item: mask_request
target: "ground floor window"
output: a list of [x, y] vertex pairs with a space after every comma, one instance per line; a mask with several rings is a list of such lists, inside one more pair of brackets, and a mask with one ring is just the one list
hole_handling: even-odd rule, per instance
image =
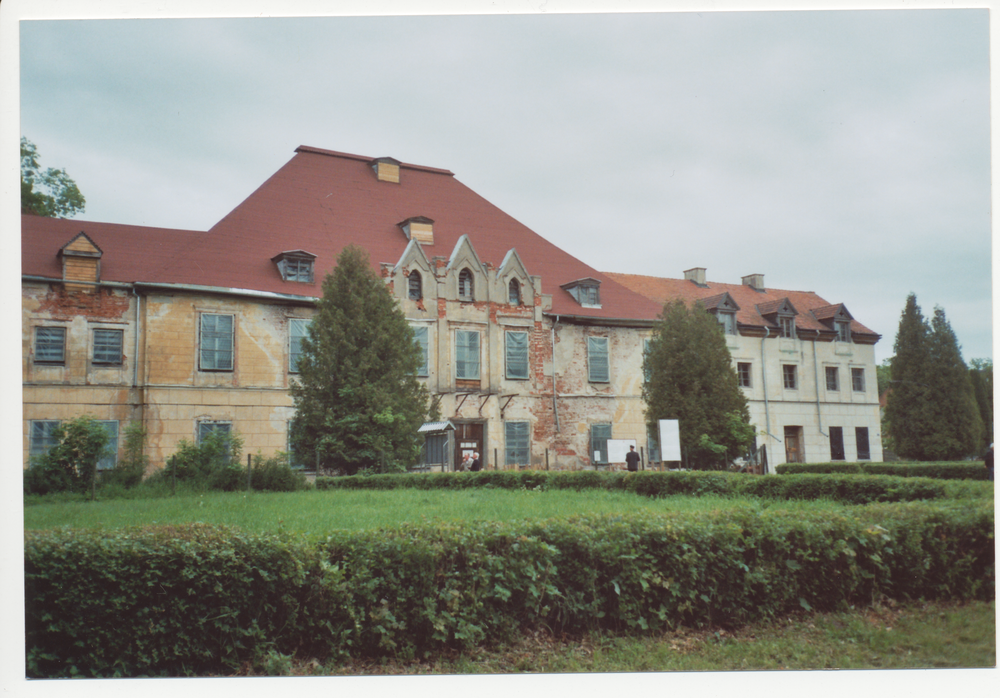
[[647, 425], [647, 449], [648, 453], [647, 462], [652, 464], [661, 462], [661, 458], [658, 429], [657, 426], [651, 425]]
[[29, 445], [29, 455], [31, 459], [42, 455], [48, 451], [52, 446], [56, 445], [57, 441], [53, 433], [60, 423], [60, 420], [34, 420], [30, 422]]
[[831, 461], [840, 461], [845, 460], [845, 452], [842, 427], [830, 427], [829, 432], [831, 456]]
[[109, 440], [107, 448], [107, 455], [98, 461], [97, 466], [97, 470], [108, 470], [112, 469], [116, 466], [117, 462], [119, 438], [119, 422], [115, 420], [99, 420], [98, 423], [109, 433]]
[[437, 433], [435, 434], [429, 434], [425, 437], [424, 454], [424, 463], [428, 465], [439, 465], [444, 466], [448, 460], [448, 433]]
[[612, 437], [612, 424], [595, 424], [591, 426], [590, 452], [594, 464], [608, 464], [608, 459], [607, 443]]
[[529, 433], [530, 435], [529, 422], [525, 421], [505, 421], [505, 465], [530, 465]]
[[868, 427], [856, 427], [857, 458], [860, 460], [870, 460], [871, 456], [870, 451]]
[[200, 421], [197, 425], [197, 441], [200, 445], [210, 433], [216, 433], [227, 437], [231, 434], [232, 428], [231, 422], [225, 421]]

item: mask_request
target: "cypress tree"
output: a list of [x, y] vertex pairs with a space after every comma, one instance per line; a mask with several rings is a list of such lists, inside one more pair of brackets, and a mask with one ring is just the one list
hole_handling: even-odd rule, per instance
[[720, 324], [711, 314], [699, 306], [689, 308], [680, 300], [666, 303], [656, 324], [644, 361], [644, 371], [648, 378], [643, 387], [647, 425], [654, 429], [660, 419], [678, 419], [679, 423], [681, 450], [688, 466], [700, 469], [722, 463], [726, 454], [731, 458], [742, 454], [752, 443], [754, 431], [750, 424], [747, 401], [740, 388]]
[[983, 425], [967, 367], [961, 356], [960, 346], [942, 308], [936, 306], [931, 323], [931, 332], [929, 336], [929, 370], [926, 380], [931, 385], [934, 397], [935, 429], [928, 435], [925, 456], [928, 460], [955, 460], [977, 452], [981, 444]]
[[900, 322], [894, 346], [894, 355], [891, 361], [891, 388], [886, 407], [886, 418], [889, 431], [898, 456], [909, 459], [924, 459], [926, 437], [935, 429], [931, 390], [930, 386], [925, 380], [929, 365], [928, 327], [914, 294], [910, 293], [907, 298]]
[[317, 462], [321, 468], [339, 469], [350, 475], [364, 469], [380, 472], [399, 470], [416, 463], [421, 449], [417, 431], [427, 416], [428, 392], [415, 376], [423, 357], [412, 330], [382, 279], [372, 270], [366, 252], [351, 245], [342, 251], [335, 269], [324, 278], [322, 298], [302, 344], [298, 380], [290, 387], [296, 411], [291, 433], [294, 449], [308, 462]]

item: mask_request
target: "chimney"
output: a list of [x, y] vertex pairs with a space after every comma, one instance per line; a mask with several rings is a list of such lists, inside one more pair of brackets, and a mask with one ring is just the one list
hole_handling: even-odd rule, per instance
[[764, 283], [764, 274], [752, 274], [742, 277], [742, 284], [748, 286], [749, 286], [755, 290], [763, 292], [765, 290]]
[[421, 216], [417, 216], [409, 218], [398, 224], [408, 239], [414, 239], [424, 245], [434, 245], [433, 226], [434, 220]]
[[400, 181], [400, 161], [394, 159], [389, 157], [382, 157], [374, 160], [370, 163], [377, 177], [378, 181], [384, 181], [398, 184]]
[[685, 280], [691, 281], [700, 286], [706, 286], [706, 268], [697, 267], [684, 271], [684, 276]]

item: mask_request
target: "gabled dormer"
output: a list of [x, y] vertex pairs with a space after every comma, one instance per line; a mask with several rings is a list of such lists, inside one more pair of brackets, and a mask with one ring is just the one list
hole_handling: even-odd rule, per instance
[[503, 285], [501, 297], [511, 306], [533, 305], [534, 301], [530, 277], [524, 264], [515, 249], [511, 249], [505, 256], [497, 272], [498, 282]]
[[726, 334], [733, 335], [737, 335], [737, 326], [736, 313], [741, 309], [728, 292], [724, 292], [713, 296], [697, 300], [698, 304], [716, 317], [722, 326]]
[[270, 259], [275, 263], [284, 281], [307, 283], [314, 283], [314, 266], [316, 255], [303, 250], [284, 251]]
[[[100, 279], [100, 261], [104, 252], [82, 231], [59, 250], [58, 255], [62, 261], [62, 274], [67, 290], [78, 291], [93, 291]], [[87, 283], [73, 284], [74, 281]]]
[[415, 216], [396, 224], [402, 229], [408, 240], [415, 240], [424, 245], [434, 245], [433, 220], [423, 216]]
[[764, 319], [778, 328], [778, 337], [796, 338], [795, 319], [798, 312], [787, 297], [774, 301], [756, 305], [757, 310]]
[[851, 324], [853, 317], [843, 303], [813, 309], [811, 312], [816, 319], [825, 326], [836, 333], [836, 340], [843, 342], [850, 342], [852, 337], [851, 330]]
[[600, 281], [590, 277], [578, 279], [562, 285], [561, 288], [565, 290], [584, 308], [601, 308], [600, 289]]
[[376, 175], [378, 181], [400, 184], [400, 168], [401, 162], [391, 157], [382, 157], [371, 161], [370, 164]]

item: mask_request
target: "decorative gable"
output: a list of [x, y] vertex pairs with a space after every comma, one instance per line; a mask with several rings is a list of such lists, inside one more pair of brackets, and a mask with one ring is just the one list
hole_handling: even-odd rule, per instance
[[484, 266], [467, 235], [463, 234], [458, 240], [447, 265], [449, 284], [454, 293], [453, 297], [463, 301], [484, 300], [487, 279]]
[[[84, 232], [81, 232], [59, 250], [58, 254], [62, 261], [62, 270], [66, 288], [73, 291], [92, 291], [100, 278], [100, 262], [103, 252]], [[87, 283], [74, 284], [74, 281]]]

